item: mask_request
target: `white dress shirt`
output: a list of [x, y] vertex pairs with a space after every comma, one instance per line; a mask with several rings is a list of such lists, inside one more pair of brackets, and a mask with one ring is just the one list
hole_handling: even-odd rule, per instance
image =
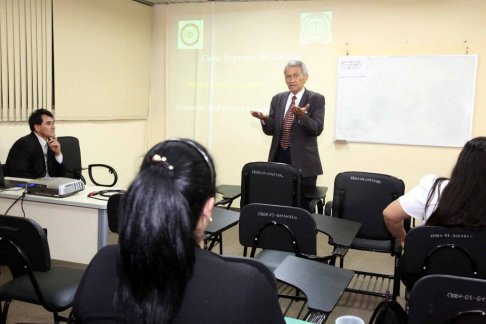
[[[445, 188], [448, 184], [449, 180], [442, 181], [440, 188], [436, 187], [431, 198], [426, 214], [425, 212], [426, 202], [434, 184], [437, 178], [436, 174], [430, 174], [423, 177], [418, 185], [413, 188], [410, 192], [398, 198], [402, 208], [407, 214], [416, 219], [423, 220], [427, 220], [435, 210], [439, 202], [439, 198]], [[422, 222], [421, 225], [426, 223]]]
[[[48, 173], [47, 154], [49, 148], [46, 140], [39, 136], [38, 134], [34, 133], [37, 137], [43, 151], [45, 163], [46, 171], [46, 177], [50, 177], [49, 173]], [[61, 153], [59, 156], [55, 156], [56, 161], [61, 164], [62, 164], [63, 160], [63, 157]]]
[[[283, 115], [283, 119], [285, 119], [285, 115], [290, 107], [290, 105], [292, 101], [292, 97], [296, 95], [295, 106], [299, 106], [299, 104], [303, 95], [305, 91], [305, 88], [304, 88], [296, 94], [295, 95], [291, 92], [289, 92], [289, 94], [285, 108], [284, 114]], [[265, 122], [262, 118], [260, 121], [262, 125], [265, 125]], [[301, 122], [299, 121], [298, 121], [299, 123]]]
[[284, 114], [284, 119], [285, 117], [285, 115], [290, 107], [290, 105], [292, 101], [292, 97], [296, 95], [295, 106], [299, 106], [299, 104], [303, 95], [305, 91], [305, 88], [304, 88], [296, 94], [295, 95], [291, 92], [290, 92], [288, 97]]

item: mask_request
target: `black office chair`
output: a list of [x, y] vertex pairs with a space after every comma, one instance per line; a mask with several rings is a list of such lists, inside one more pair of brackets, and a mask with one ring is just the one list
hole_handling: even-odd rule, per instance
[[5, 165], [1, 164], [0, 171], [0, 190], [4, 189], [6, 185], [5, 183], [4, 174], [4, 166]]
[[302, 175], [300, 170], [291, 165], [281, 163], [267, 162], [252, 162], [245, 165], [242, 170], [241, 187], [241, 209], [248, 204], [255, 203], [260, 203], [284, 206], [301, 207], [311, 212], [315, 211], [316, 207], [322, 206], [322, 199], [312, 199], [308, 206], [301, 206], [301, 183]]
[[[113, 187], [117, 182], [118, 176], [115, 170], [110, 166], [103, 164], [91, 164], [86, 168], [82, 167], [80, 146], [79, 141], [76, 137], [68, 136], [58, 137], [57, 139], [61, 145], [63, 154], [63, 161], [66, 166], [67, 171], [65, 177], [81, 180], [86, 184], [86, 181], [81, 171], [88, 169], [89, 179], [97, 186]], [[109, 174], [113, 176], [113, 183], [101, 184], [94, 179], [94, 173], [102, 172], [105, 168]]]
[[1, 164], [1, 170], [3, 175], [6, 176], [10, 176], [6, 174], [7, 171], [6, 164]]
[[[362, 274], [363, 277], [388, 279], [387, 291], [393, 279], [393, 288], [392, 299], [395, 300], [400, 291], [400, 282], [397, 267], [402, 251], [400, 244], [395, 239], [387, 229], [383, 219], [383, 210], [393, 201], [404, 194], [404, 184], [402, 180], [388, 175], [362, 172], [345, 172], [337, 175], [334, 184], [334, 194], [333, 201], [326, 202], [325, 215], [356, 221], [362, 224], [360, 229], [350, 248], [359, 250], [388, 253], [395, 258], [395, 269], [393, 275], [355, 271], [358, 279]], [[379, 292], [371, 290], [348, 288], [347, 291], [382, 297], [386, 297], [386, 292]], [[340, 247], [335, 247], [334, 252], [340, 255], [340, 265], [342, 268], [347, 249]], [[405, 228], [408, 232], [410, 226], [410, 218], [404, 221]], [[379, 287], [381, 285], [368, 285], [373, 288]]]
[[[244, 248], [244, 257], [247, 253], [247, 248], [251, 247], [250, 257], [254, 257], [275, 273], [279, 268], [279, 274], [286, 283], [298, 289], [296, 296], [280, 293], [279, 298], [292, 299], [286, 310], [284, 316], [295, 300], [307, 301], [306, 297], [300, 296], [299, 291], [306, 291], [307, 295], [315, 297], [312, 301], [319, 305], [323, 305], [324, 310], [310, 309], [306, 317], [315, 316], [324, 321], [341, 296], [345, 288], [353, 276], [354, 272], [326, 265], [329, 261], [336, 257], [334, 254], [322, 257], [316, 256], [317, 230], [315, 221], [309, 212], [300, 208], [255, 203], [247, 205], [241, 210], [239, 226], [239, 239]], [[288, 259], [289, 255], [303, 259], [310, 260], [325, 264], [328, 268], [321, 268], [313, 266], [314, 262], [310, 264], [302, 263], [298, 266], [286, 265], [285, 270], [278, 267], [287, 262], [297, 263]], [[317, 277], [321, 282], [323, 273], [326, 281], [313, 284], [315, 288], [323, 288], [318, 291], [313, 290], [312, 280]], [[307, 304], [303, 303], [298, 318]], [[264, 249], [255, 255], [257, 248]]]
[[43, 306], [46, 310], [53, 313], [55, 323], [69, 320], [57, 314], [71, 307], [78, 286], [85, 270], [66, 266], [51, 266], [50, 252], [45, 231], [35, 222], [30, 219], [0, 215], [0, 264], [6, 265], [10, 269], [13, 279], [0, 286], [0, 302], [4, 302], [3, 308], [0, 312], [0, 323], [6, 323], [9, 306], [12, 300], [16, 300]]
[[400, 268], [402, 280], [407, 288], [406, 299], [409, 300], [409, 294], [415, 283], [421, 278], [433, 274], [439, 274], [482, 279], [486, 279], [486, 263], [484, 259], [486, 255], [486, 230], [480, 231], [470, 231], [460, 228], [449, 228], [425, 225], [410, 230], [405, 239], [405, 246], [406, 250], [402, 257]]
[[431, 275], [418, 280], [411, 293], [409, 305], [408, 324], [421, 324], [425, 323], [430, 324], [482, 324], [486, 323], [486, 280], [466, 278], [444, 275]]
[[[244, 256], [246, 256], [248, 247], [251, 247], [250, 257], [254, 257], [258, 260], [266, 265], [270, 270], [274, 271], [278, 266], [287, 256], [291, 255], [319, 261], [326, 263], [336, 257], [332, 255], [321, 257], [316, 256], [317, 250], [317, 230], [315, 221], [310, 213], [300, 208], [254, 203], [245, 206], [241, 211], [239, 225], [239, 237], [240, 243], [244, 248]], [[255, 256], [257, 248], [264, 249]]]

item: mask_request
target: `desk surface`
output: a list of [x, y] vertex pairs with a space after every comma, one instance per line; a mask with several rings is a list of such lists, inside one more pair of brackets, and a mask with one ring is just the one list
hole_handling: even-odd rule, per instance
[[[32, 195], [27, 194], [24, 199], [24, 203], [17, 202], [9, 212], [9, 215], [21, 216], [25, 213], [25, 217], [32, 219], [48, 230], [49, 246], [52, 259], [88, 264], [99, 249], [108, 243], [107, 201], [98, 200], [86, 197], [90, 192], [102, 190], [107, 188], [94, 186], [87, 186], [85, 190], [68, 197], [60, 198]], [[17, 198], [21, 197], [24, 190], [15, 191], [7, 190], [0, 192], [0, 214], [4, 213]]]
[[328, 189], [328, 187], [320, 186], [316, 186], [318, 187], [303, 187], [301, 188], [302, 192], [303, 195], [308, 198], [317, 199], [324, 199], [326, 196]]
[[[90, 192], [104, 190], [108, 189], [106, 187], [102, 187], [94, 186], [87, 185], [84, 190], [73, 195], [64, 198], [43, 196], [39, 195], [26, 194], [24, 201], [29, 201], [71, 206], [105, 210], [107, 205], [107, 201], [105, 201], [89, 198], [87, 196]], [[16, 199], [23, 193], [23, 189], [19, 190], [15, 190], [15, 188], [11, 188], [0, 192], [0, 198]]]
[[221, 194], [222, 194], [224, 200], [225, 199], [234, 199], [238, 198], [241, 194], [241, 186], [239, 185], [221, 185], [217, 186], [216, 191]]
[[352, 279], [354, 275], [353, 271], [332, 266], [315, 261], [305, 259], [292, 256], [288, 256], [277, 268], [274, 272], [277, 279], [301, 290], [307, 296], [309, 309], [322, 312], [329, 313], [334, 309], [342, 294]]
[[207, 233], [214, 234], [218, 234], [234, 226], [239, 222], [240, 213], [229, 210], [221, 208], [215, 207], [212, 213], [212, 222], [209, 223], [205, 231]]
[[319, 214], [312, 214], [313, 218], [315, 219], [317, 228], [320, 232], [324, 233], [329, 236], [334, 244], [346, 247], [350, 247], [359, 230], [361, 226], [361, 223], [343, 219], [327, 216]]
[[[220, 185], [215, 189], [218, 193], [222, 194], [224, 199], [234, 199], [238, 198], [241, 194], [241, 185]], [[318, 186], [316, 187], [302, 187], [302, 191], [304, 196], [308, 198], [319, 199], [319, 198], [324, 199], [326, 196], [328, 188], [323, 186]]]

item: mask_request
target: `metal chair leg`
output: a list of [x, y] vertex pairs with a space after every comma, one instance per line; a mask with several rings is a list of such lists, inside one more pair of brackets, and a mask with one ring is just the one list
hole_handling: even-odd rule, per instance
[[220, 255], [223, 255], [223, 241], [222, 232], [219, 236], [220, 251]]
[[322, 215], [324, 214], [324, 208], [322, 200], [319, 200], [318, 204], [317, 202], [318, 213]]
[[61, 322], [68, 322], [68, 318], [64, 317], [65, 316], [61, 316], [56, 312], [53, 313], [54, 321], [57, 324]]
[[4, 303], [3, 309], [1, 310], [1, 314], [0, 323], [2, 324], [6, 324], [7, 322], [7, 318], [10, 302], [11, 304], [11, 300], [6, 300]]
[[397, 296], [400, 296], [400, 274], [398, 269], [399, 261], [400, 263], [401, 254], [397, 254], [395, 259], [394, 278], [393, 289], [393, 293], [392, 300], [396, 301]]
[[67, 324], [75, 324], [76, 322], [72, 308], [68, 318]]

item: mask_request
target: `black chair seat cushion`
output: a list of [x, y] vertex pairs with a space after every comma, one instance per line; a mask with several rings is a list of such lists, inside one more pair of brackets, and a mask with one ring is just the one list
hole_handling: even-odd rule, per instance
[[263, 250], [257, 254], [255, 258], [259, 261], [264, 264], [273, 272], [274, 272], [279, 265], [284, 261], [287, 256], [295, 255], [295, 253], [282, 251], [272, 250]]
[[[84, 273], [83, 269], [65, 266], [52, 266], [48, 272], [33, 272], [48, 305], [55, 311], [62, 311], [68, 308], [72, 305], [76, 291]], [[25, 274], [11, 280], [0, 287], [0, 299], [5, 300], [11, 299], [39, 305], [42, 305], [36, 294], [33, 286], [27, 274]]]
[[[381, 241], [383, 240], [374, 240], [358, 238], [355, 238], [350, 248], [352, 249], [365, 250], [371, 250], [377, 252], [390, 253], [391, 241], [389, 240]], [[395, 244], [395, 253], [399, 253], [401, 251], [401, 247], [398, 241], [396, 239]]]

